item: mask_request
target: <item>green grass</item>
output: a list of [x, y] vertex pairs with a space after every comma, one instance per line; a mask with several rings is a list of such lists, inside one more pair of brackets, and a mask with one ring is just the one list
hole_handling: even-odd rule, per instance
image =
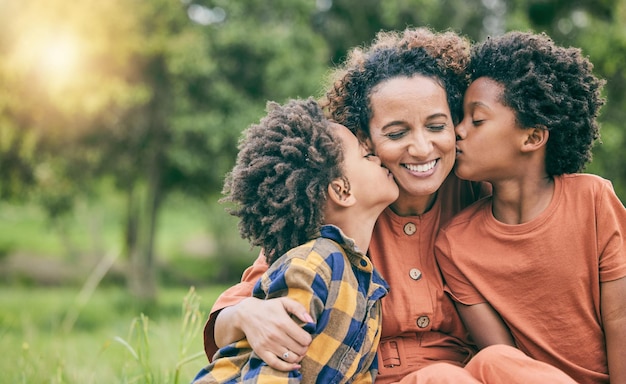
[[[83, 279], [104, 256], [112, 253], [119, 254], [119, 258], [108, 279], [120, 280], [126, 259], [119, 252], [123, 249], [124, 227], [123, 202], [119, 195], [102, 193], [103, 200], [89, 202], [82, 200], [77, 201], [75, 209], [66, 216], [52, 222], [41, 208], [34, 203], [19, 205], [0, 201], [0, 278], [6, 276], [6, 282], [25, 285], [52, 284], [81, 284]], [[173, 193], [166, 201], [160, 213], [157, 225], [154, 252], [162, 283], [167, 284], [233, 283], [238, 281], [244, 268], [250, 265], [257, 255], [258, 250], [252, 250], [246, 241], [240, 238], [237, 228], [237, 220], [228, 214], [215, 198], [205, 201], [194, 200]], [[6, 269], [2, 269], [5, 262]]]
[[52, 227], [46, 222], [45, 216], [41, 209], [34, 205], [24, 206], [18, 206], [5, 203], [0, 203], [0, 251], [6, 253], [18, 249], [35, 253], [49, 252], [60, 247], [59, 235], [53, 231]]
[[[123, 205], [111, 195], [107, 200], [91, 203], [78, 201], [75, 210], [64, 217], [52, 222], [41, 208], [34, 204], [15, 205], [0, 201], [0, 252], [11, 252], [16, 251], [56, 258], [68, 258], [70, 253], [84, 254], [88, 253], [101, 252], [112, 244], [120, 244], [123, 238]], [[158, 253], [166, 257], [181, 248], [181, 244], [191, 237], [201, 235], [208, 236], [209, 215], [206, 203], [187, 199], [171, 198], [161, 212], [158, 224], [156, 245]], [[233, 236], [237, 236], [236, 223], [232, 228]]]
[[80, 310], [78, 317], [70, 330], [64, 328], [64, 321], [69, 311], [75, 308], [78, 289], [62, 288], [19, 288], [2, 286], [0, 290], [0, 343], [4, 351], [4, 358], [0, 360], [1, 382], [16, 383], [188, 383], [206, 362], [203, 352], [201, 331], [208, 312], [214, 300], [225, 287], [221, 286], [206, 288], [191, 292], [182, 288], [161, 290], [157, 307], [146, 316], [137, 311], [124, 289], [111, 287], [97, 290]]
[[[0, 201], [0, 269], [0, 274], [8, 279], [0, 284], [0, 344], [4, 356], [0, 361], [0, 383], [156, 383], [188, 383], [207, 362], [203, 352], [201, 332], [208, 312], [219, 293], [241, 276], [241, 271], [253, 261], [257, 254], [238, 235], [236, 221], [215, 202], [192, 201], [181, 196], [170, 196], [163, 208], [157, 226], [155, 253], [161, 272], [158, 304], [148, 309], [140, 308], [131, 298], [127, 290], [116, 285], [124, 270], [110, 270], [107, 276], [114, 278], [102, 282], [94, 292], [83, 287], [96, 262], [111, 252], [122, 248], [124, 199], [104, 189], [101, 201], [78, 201], [75, 210], [59, 221], [51, 222], [43, 210], [33, 204], [17, 205]], [[190, 294], [189, 285], [198, 285], [198, 290]], [[68, 270], [72, 271], [71, 277], [63, 277]], [[218, 286], [216, 281], [223, 281], [225, 285]]]

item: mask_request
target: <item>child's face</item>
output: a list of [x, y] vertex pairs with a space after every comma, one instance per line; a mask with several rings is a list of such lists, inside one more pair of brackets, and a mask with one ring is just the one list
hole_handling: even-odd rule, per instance
[[459, 177], [467, 180], [497, 182], [515, 176], [517, 172], [524, 172], [524, 163], [521, 159], [522, 153], [520, 149], [524, 141], [525, 130], [520, 128], [516, 122], [514, 110], [502, 104], [500, 100], [503, 92], [503, 86], [497, 82], [487, 77], [481, 77], [472, 82], [464, 97], [464, 117], [460, 124], [456, 126], [455, 131], [457, 135], [457, 153], [455, 171]]
[[396, 200], [398, 196], [398, 188], [390, 171], [382, 166], [379, 158], [372, 153], [363, 145], [359, 141], [355, 135], [342, 125], [333, 123], [337, 135], [342, 141], [343, 147], [344, 161], [343, 168], [346, 176], [349, 181], [351, 192], [356, 195], [357, 200], [362, 207], [380, 207], [380, 211]]

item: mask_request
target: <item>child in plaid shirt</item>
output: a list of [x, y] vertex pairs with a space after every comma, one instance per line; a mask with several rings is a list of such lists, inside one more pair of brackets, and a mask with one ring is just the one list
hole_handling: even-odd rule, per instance
[[[313, 340], [297, 371], [284, 372], [273, 369], [255, 354], [245, 338], [218, 350], [210, 364], [199, 372], [194, 383], [297, 383], [372, 383], [376, 374], [376, 351], [380, 337], [381, 312], [380, 299], [387, 294], [388, 286], [365, 255], [377, 217], [398, 195], [398, 188], [389, 171], [381, 166], [380, 160], [366, 149], [346, 127], [327, 120], [318, 104], [312, 99], [291, 101], [284, 105], [269, 102], [267, 116], [247, 129], [235, 166], [226, 179], [223, 201], [237, 204], [230, 214], [240, 217], [239, 232], [254, 245], [262, 247], [270, 267], [257, 283], [253, 292], [254, 297], [267, 299], [286, 296], [297, 301], [309, 311], [301, 315], [302, 327], [312, 335]], [[291, 352], [286, 350], [282, 355], [286, 360]]]

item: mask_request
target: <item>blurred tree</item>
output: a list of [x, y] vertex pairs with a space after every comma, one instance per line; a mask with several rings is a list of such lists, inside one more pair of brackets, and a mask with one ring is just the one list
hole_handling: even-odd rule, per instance
[[0, 1], [0, 150], [0, 199], [36, 197], [55, 218], [71, 209], [76, 196], [96, 195], [98, 180], [109, 179], [127, 198], [124, 247], [132, 266], [128, 282], [135, 296], [150, 300], [156, 296], [154, 244], [160, 209], [170, 192], [177, 191], [202, 199], [214, 198], [221, 188], [224, 174], [233, 164], [240, 132], [262, 115], [266, 101], [322, 94], [323, 78], [329, 67], [341, 61], [349, 48], [369, 42], [379, 30], [401, 29], [407, 26], [429, 26], [437, 30], [453, 29], [477, 40], [512, 29], [547, 31], [557, 42], [581, 47], [596, 65], [597, 74], [607, 79], [606, 93], [609, 101], [601, 116], [604, 144], [598, 147], [590, 170], [612, 179], [621, 198], [626, 200], [626, 153], [620, 150], [626, 143], [621, 123], [626, 120], [626, 99], [622, 91], [626, 78], [623, 62], [626, 52], [626, 0], [395, 0], [391, 1], [355, 0], [248, 0], [242, 3], [225, 0], [117, 0], [82, 2], [63, 0]]
[[316, 29], [326, 40], [332, 55], [332, 64], [340, 62], [344, 57], [349, 48], [369, 43], [378, 31], [385, 30], [403, 29], [408, 26], [428, 26], [436, 30], [453, 30], [474, 38], [480, 37], [483, 32], [483, 21], [490, 11], [481, 0], [410, 0], [384, 1], [368, 0], [328, 0], [317, 2], [327, 4], [313, 19], [313, 24]]
[[[3, 179], [2, 188], [8, 197], [34, 185], [53, 216], [71, 208], [74, 197], [80, 193], [88, 193], [97, 178], [112, 178], [118, 188], [126, 194], [128, 203], [125, 243], [130, 262], [129, 285], [136, 297], [150, 301], [156, 296], [154, 245], [159, 210], [168, 193], [177, 190], [203, 199], [220, 190], [223, 176], [233, 163], [241, 130], [261, 115], [267, 99], [282, 101], [287, 98], [314, 94], [328, 62], [325, 45], [307, 24], [315, 5], [305, 0], [284, 2], [280, 7], [263, 1], [207, 6], [170, 0], [136, 1], [131, 0], [79, 3], [62, 0], [33, 0], [27, 4], [13, 3], [1, 10], [7, 21], [0, 38], [0, 48], [11, 60], [0, 72], [0, 78], [7, 77], [16, 86], [0, 90], [2, 132], [2, 171], [15, 177]], [[41, 56], [61, 41], [79, 53], [81, 63], [59, 63], [58, 72], [53, 72], [56, 57]], [[33, 35], [12, 43], [8, 36]], [[64, 60], [69, 59], [69, 52], [58, 52]]]

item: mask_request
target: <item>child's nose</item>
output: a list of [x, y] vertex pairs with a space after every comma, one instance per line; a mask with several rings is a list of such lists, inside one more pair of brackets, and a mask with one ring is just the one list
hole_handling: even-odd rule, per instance
[[459, 124], [455, 126], [455, 132], [456, 138], [457, 140], [461, 140], [465, 138], [466, 136], [466, 132], [465, 125], [466, 119], [463, 119]]

